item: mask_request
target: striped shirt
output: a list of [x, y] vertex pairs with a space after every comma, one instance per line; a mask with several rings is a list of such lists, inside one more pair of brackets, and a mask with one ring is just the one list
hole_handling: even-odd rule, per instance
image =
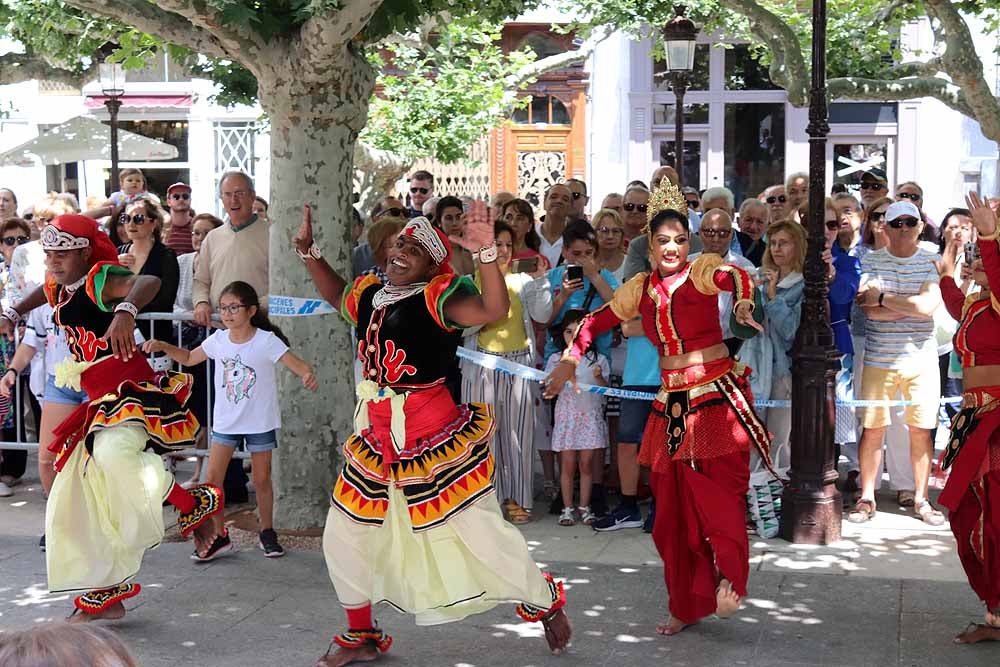
[[[897, 369], [917, 366], [933, 361], [936, 356], [936, 343], [934, 335], [934, 323], [932, 319], [908, 316], [895, 321], [876, 321], [870, 318], [866, 322], [866, 343], [864, 364], [876, 367]], [[891, 254], [886, 247], [866, 254], [862, 259], [862, 272], [861, 285], [872, 280], [884, 294], [908, 297], [919, 294], [923, 285], [928, 282], [937, 283], [939, 278], [934, 262], [941, 257], [920, 247], [909, 257], [897, 257]]]

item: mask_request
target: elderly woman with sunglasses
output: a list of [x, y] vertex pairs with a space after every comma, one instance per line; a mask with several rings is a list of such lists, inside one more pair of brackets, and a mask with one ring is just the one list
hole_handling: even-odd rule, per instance
[[[157, 201], [150, 196], [141, 195], [126, 206], [121, 218], [128, 241], [119, 247], [119, 262], [137, 275], [151, 275], [160, 279], [160, 288], [155, 298], [144, 307], [141, 312], [172, 313], [180, 279], [180, 270], [175, 253], [161, 241], [161, 231], [167, 216]], [[152, 324], [153, 335], [147, 337], [163, 340], [175, 340], [172, 323], [168, 321], [158, 321]], [[151, 331], [143, 327], [145, 336]]]

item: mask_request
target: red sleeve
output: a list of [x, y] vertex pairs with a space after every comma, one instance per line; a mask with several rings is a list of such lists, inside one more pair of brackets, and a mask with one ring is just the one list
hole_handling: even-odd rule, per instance
[[[978, 242], [984, 266], [984, 270], [991, 286], [996, 286], [1000, 285], [1000, 241], [996, 240], [988, 241], [980, 238]], [[1000, 291], [1000, 287], [993, 287], [993, 301], [995, 309], [997, 304], [996, 295]]]
[[591, 345], [598, 337], [623, 321], [611, 308], [611, 304], [607, 303], [588, 314], [581, 320], [571, 346], [567, 348], [563, 355], [564, 358], [568, 357], [579, 362]]
[[723, 264], [713, 273], [713, 282], [719, 289], [732, 293], [734, 297], [734, 303], [744, 300], [753, 300], [754, 289], [752, 279], [747, 271], [739, 267], [728, 264]]
[[954, 278], [950, 276], [945, 276], [940, 281], [940, 288], [943, 300], [947, 310], [951, 317], [958, 321], [962, 321], [965, 297], [955, 282]]

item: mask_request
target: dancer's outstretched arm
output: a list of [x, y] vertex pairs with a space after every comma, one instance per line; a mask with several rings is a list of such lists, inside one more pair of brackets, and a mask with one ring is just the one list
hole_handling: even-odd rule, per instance
[[303, 222], [293, 240], [294, 247], [305, 261], [306, 266], [321, 296], [331, 305], [339, 309], [346, 285], [346, 281], [332, 269], [323, 257], [318, 258], [310, 252], [313, 247], [313, 234], [311, 216], [311, 207], [308, 203], [303, 205]]

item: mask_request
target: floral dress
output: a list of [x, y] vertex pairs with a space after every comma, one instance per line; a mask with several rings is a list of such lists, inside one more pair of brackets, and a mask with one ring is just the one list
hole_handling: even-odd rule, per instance
[[[604, 418], [603, 404], [604, 400], [601, 395], [587, 392], [564, 391], [559, 396], [556, 403], [552, 439], [552, 451], [600, 449], [607, 446], [607, 424]], [[605, 355], [597, 354], [595, 359], [585, 354], [577, 366], [576, 381], [582, 384], [595, 384], [595, 369], [599, 368], [603, 378], [607, 379], [610, 375], [610, 365]], [[546, 369], [547, 374], [552, 372], [561, 360], [561, 353], [555, 353], [549, 357]]]

